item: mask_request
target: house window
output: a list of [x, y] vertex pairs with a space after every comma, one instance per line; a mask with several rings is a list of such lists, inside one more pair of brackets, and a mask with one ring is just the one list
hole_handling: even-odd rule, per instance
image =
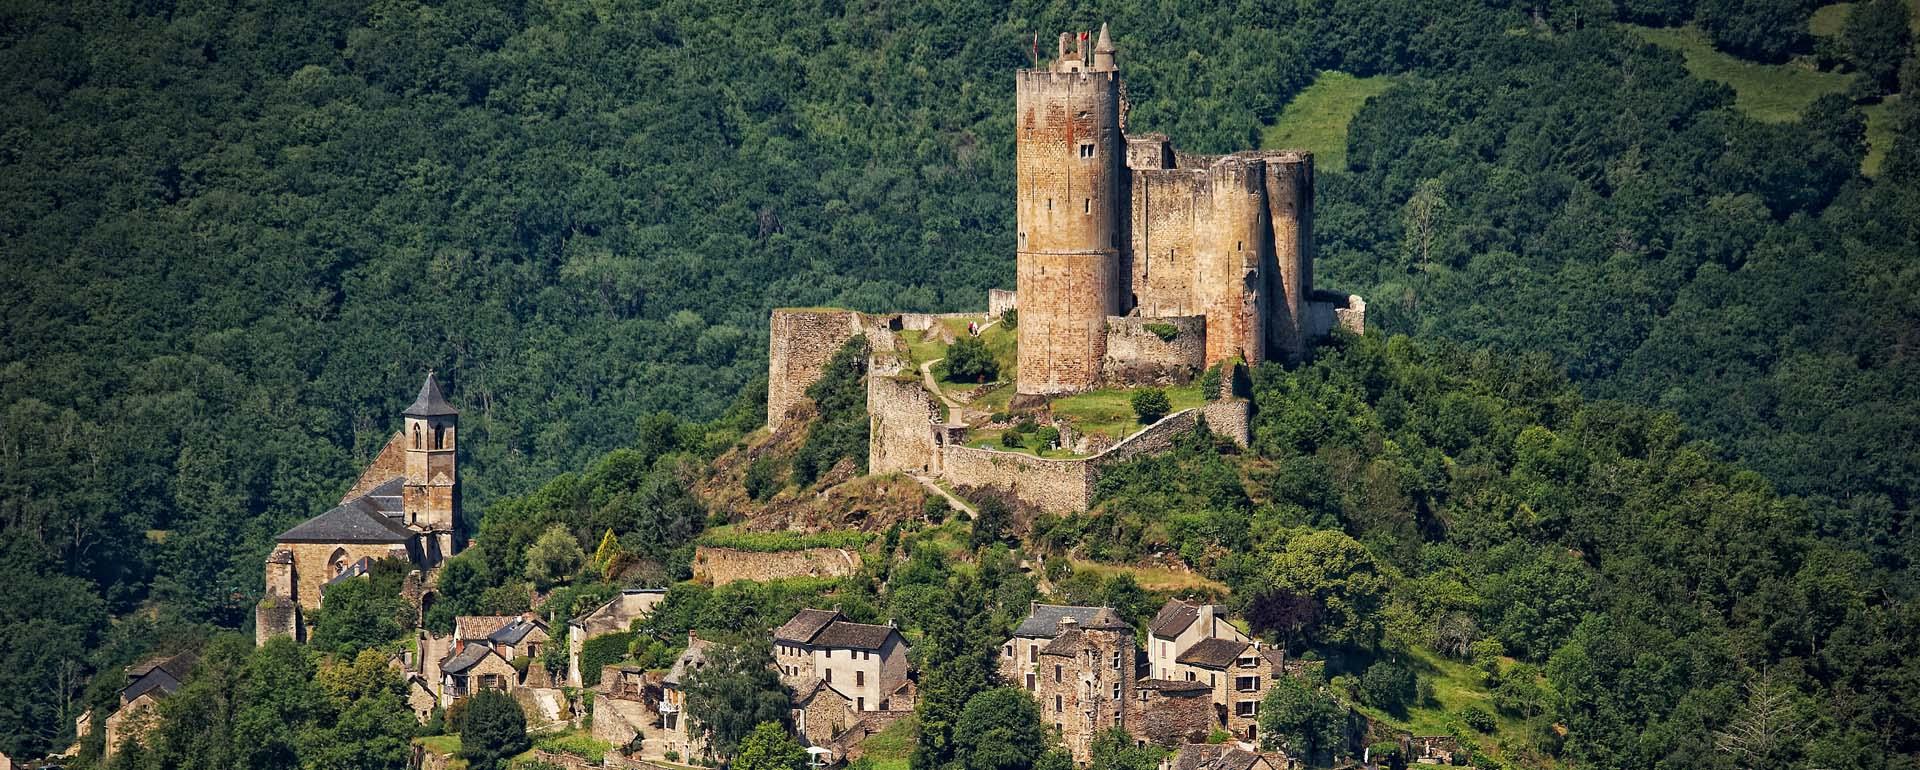
[[1013, 657], [1013, 646], [1009, 644], [1005, 646], [1003, 653], [1005, 657], [1009, 658]]
[[1186, 672], [1186, 677], [1187, 681], [1196, 681], [1196, 676], [1193, 671]]
[[1054, 681], [1057, 683], [1062, 681], [1063, 673], [1062, 666], [1058, 664], [1054, 664]]
[[861, 711], [865, 711], [864, 702], [864, 697], [856, 697], [856, 710]]
[[833, 670], [829, 668], [825, 670], [824, 682], [831, 683], [833, 680]]
[[864, 671], [856, 671], [856, 686], [864, 686]]
[[1209, 675], [1209, 687], [1217, 686], [1217, 674], [1211, 673]]
[[1117, 671], [1122, 669], [1122, 653], [1117, 650], [1113, 653], [1112, 664], [1112, 668]]
[[1117, 682], [1112, 685], [1112, 699], [1117, 702], [1121, 699], [1121, 684]]
[[1031, 644], [1029, 648], [1029, 661], [1037, 663], [1037, 658], [1039, 646], [1036, 642], [1036, 644]]
[[1259, 700], [1242, 700], [1235, 703], [1235, 715], [1238, 717], [1246, 717], [1248, 718], [1257, 716], [1259, 704]]
[[1063, 696], [1055, 694], [1054, 703], [1056, 713], [1061, 713], [1063, 710]]
[[1149, 702], [1150, 690], [1138, 690], [1138, 699], [1143, 703]]
[[1095, 145], [1092, 143], [1081, 143], [1079, 146], [1079, 157], [1084, 158], [1091, 158], [1095, 156]]
[[1235, 678], [1236, 689], [1241, 692], [1253, 692], [1260, 690], [1260, 678], [1256, 676], [1243, 676]]
[[1239, 665], [1243, 668], [1255, 668], [1258, 663], [1257, 657], [1249, 656], [1245, 657], [1239, 658]]
[[1025, 677], [1026, 681], [1026, 688], [1030, 691], [1037, 691], [1035, 679], [1035, 674], [1031, 673], [1027, 673]]

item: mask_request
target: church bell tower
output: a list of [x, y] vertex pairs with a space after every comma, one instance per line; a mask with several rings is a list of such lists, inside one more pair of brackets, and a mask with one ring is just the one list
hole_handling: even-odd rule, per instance
[[415, 401], [404, 411], [406, 452], [404, 498], [405, 524], [421, 533], [422, 559], [430, 566], [454, 554], [457, 523], [457, 410], [444, 399], [435, 375], [430, 371]]

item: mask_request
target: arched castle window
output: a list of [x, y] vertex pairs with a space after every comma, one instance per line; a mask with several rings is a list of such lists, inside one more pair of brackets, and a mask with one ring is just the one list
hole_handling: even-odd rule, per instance
[[345, 548], [337, 548], [329, 558], [328, 563], [329, 576], [337, 576], [344, 572], [348, 565], [348, 556]]
[[422, 434], [419, 425], [417, 424], [413, 426], [413, 442], [412, 440], [413, 448], [418, 449], [422, 447]]
[[446, 426], [437, 424], [434, 428], [434, 449], [445, 449], [445, 436]]

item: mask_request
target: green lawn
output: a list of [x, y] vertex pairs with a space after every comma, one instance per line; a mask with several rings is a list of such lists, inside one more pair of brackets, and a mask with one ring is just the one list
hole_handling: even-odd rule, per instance
[[[1434, 701], [1409, 708], [1405, 719], [1362, 705], [1355, 707], [1372, 718], [1418, 735], [1445, 735], [1458, 728], [1471, 735], [1476, 733], [1460, 724], [1455, 714], [1469, 705], [1476, 705], [1495, 717], [1497, 725], [1494, 735], [1480, 734], [1482, 749], [1497, 754], [1498, 738], [1508, 735], [1525, 735], [1526, 722], [1497, 711], [1485, 686], [1483, 673], [1468, 664], [1446, 658], [1426, 648], [1415, 648], [1411, 664], [1423, 682], [1432, 684]], [[1511, 659], [1503, 659], [1503, 668], [1515, 664]]]
[[1261, 144], [1265, 149], [1304, 149], [1314, 153], [1319, 169], [1345, 170], [1348, 125], [1366, 100], [1381, 93], [1394, 83], [1391, 77], [1381, 76], [1361, 78], [1337, 71], [1326, 71], [1289, 103], [1273, 124], [1265, 129]]
[[[1135, 389], [1101, 389], [1053, 400], [1050, 405], [1052, 413], [1083, 433], [1104, 435], [1115, 440], [1121, 439], [1143, 428], [1132, 408], [1130, 400]], [[1170, 413], [1203, 405], [1204, 399], [1198, 384], [1165, 389], [1171, 408]]]
[[[1818, 97], [1828, 93], [1844, 93], [1854, 76], [1850, 73], [1822, 72], [1791, 63], [1778, 65], [1753, 63], [1716, 50], [1701, 32], [1693, 27], [1655, 28], [1627, 25], [1629, 29], [1650, 43], [1679, 51], [1684, 57], [1688, 70], [1698, 78], [1725, 83], [1736, 92], [1736, 108], [1760, 121], [1783, 122], [1797, 120], [1801, 112]], [[1863, 108], [1867, 121], [1868, 154], [1863, 163], [1863, 173], [1875, 174], [1893, 137], [1889, 102]], [[1816, 25], [1827, 26], [1829, 15], [1815, 18]]]

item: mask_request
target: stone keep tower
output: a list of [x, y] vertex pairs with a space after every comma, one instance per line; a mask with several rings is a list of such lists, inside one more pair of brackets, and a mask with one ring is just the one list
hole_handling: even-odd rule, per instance
[[1020, 308], [1017, 387], [1020, 394], [1052, 394], [1088, 389], [1098, 380], [1105, 351], [1105, 317], [1120, 314], [1120, 224], [1124, 218], [1121, 194], [1126, 181], [1122, 155], [1121, 92], [1113, 48], [1104, 25], [1089, 57], [1086, 35], [1060, 37], [1058, 56], [1047, 69], [1021, 70], [1017, 75], [1017, 277]]
[[427, 535], [421, 538], [423, 564], [431, 566], [453, 554], [457, 503], [457, 410], [444, 399], [434, 375], [430, 372], [415, 401], [404, 413], [404, 437], [406, 447], [403, 501], [406, 525]]

